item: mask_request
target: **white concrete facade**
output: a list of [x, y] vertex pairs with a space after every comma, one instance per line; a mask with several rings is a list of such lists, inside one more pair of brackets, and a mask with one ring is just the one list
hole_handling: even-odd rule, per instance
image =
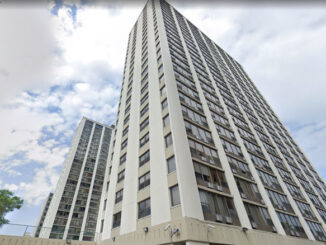
[[[129, 38], [115, 131], [111, 140], [107, 170], [105, 174], [97, 231], [100, 235], [100, 240], [117, 239], [121, 236], [126, 237], [130, 234], [138, 234], [141, 230], [173, 221], [182, 218], [191, 218], [210, 223], [214, 222], [232, 227], [242, 227], [246, 229], [274, 233], [283, 236], [291, 236], [300, 239], [326, 241], [325, 229], [326, 213], [326, 185], [247, 75], [241, 66], [237, 62], [166, 2], [162, 1], [148, 1], [137, 21], [130, 33]], [[174, 156], [175, 166], [174, 171], [169, 171], [167, 161]], [[149, 176], [150, 181], [142, 188], [144, 176]], [[143, 161], [146, 152], [149, 152], [149, 161]], [[202, 244], [195, 241], [187, 241], [186, 244]], [[165, 228], [173, 231], [174, 227]]]
[[[96, 228], [99, 205], [107, 159], [112, 128], [87, 118], [83, 117], [77, 128], [68, 153], [60, 176], [49, 207], [40, 235], [41, 238], [67, 239], [93, 241], [97, 240]], [[90, 205], [92, 209], [90, 212]]]

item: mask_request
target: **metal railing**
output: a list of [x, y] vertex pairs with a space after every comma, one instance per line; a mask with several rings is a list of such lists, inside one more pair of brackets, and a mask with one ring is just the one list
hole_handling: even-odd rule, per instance
[[[0, 227], [0, 235], [18, 236], [39, 237], [40, 234], [44, 233], [51, 234], [49, 233], [56, 234], [61, 234], [63, 235], [66, 231], [68, 235], [68, 229], [66, 230], [55, 231], [50, 227], [39, 227], [31, 225], [17, 224], [5, 224]], [[83, 239], [83, 241], [92, 241], [97, 242], [98, 238], [98, 233], [93, 231], [89, 231], [85, 230], [87, 231], [82, 231], [75, 234], [71, 234], [71, 231], [70, 233], [66, 239], [77, 240]], [[58, 238], [53, 238], [56, 239], [62, 239], [62, 237], [56, 237]]]

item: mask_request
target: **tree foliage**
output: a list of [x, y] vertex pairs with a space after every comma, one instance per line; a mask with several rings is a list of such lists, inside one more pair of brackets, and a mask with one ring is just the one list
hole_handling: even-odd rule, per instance
[[5, 219], [5, 215], [9, 212], [14, 211], [12, 210], [21, 208], [23, 201], [23, 200], [16, 196], [14, 196], [14, 194], [8, 190], [2, 189], [4, 190], [0, 190], [0, 227], [4, 224], [10, 223], [9, 222], [9, 220]]

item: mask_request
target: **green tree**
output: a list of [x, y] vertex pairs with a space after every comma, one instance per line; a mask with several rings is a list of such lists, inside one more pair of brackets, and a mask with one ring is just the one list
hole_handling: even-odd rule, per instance
[[0, 227], [4, 224], [10, 223], [9, 222], [9, 220], [5, 219], [5, 215], [9, 212], [14, 211], [12, 210], [21, 208], [23, 201], [23, 200], [16, 196], [14, 196], [14, 194], [8, 190], [2, 189], [4, 190], [0, 190]]

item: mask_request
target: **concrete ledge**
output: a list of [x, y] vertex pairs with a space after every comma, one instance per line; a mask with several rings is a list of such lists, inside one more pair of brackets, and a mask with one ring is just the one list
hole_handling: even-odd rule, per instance
[[[71, 241], [71, 245], [152, 245], [175, 244], [181, 245], [187, 242], [191, 242], [207, 244], [240, 245], [324, 245], [324, 243], [310, 240], [281, 235], [273, 233], [251, 229], [246, 232], [242, 231], [242, 227], [232, 226], [211, 222], [202, 221], [197, 219], [189, 218], [180, 218], [180, 219], [154, 226], [149, 226], [148, 233], [143, 230], [144, 227], [138, 226], [137, 230], [133, 232], [119, 236], [119, 235], [99, 242]], [[25, 237], [10, 236], [0, 235], [0, 245], [65, 245], [69, 244], [65, 240]], [[175, 235], [171, 238], [170, 233], [171, 229], [175, 229], [178, 228], [180, 233]], [[169, 224], [169, 229], [165, 230], [165, 229]]]
[[[130, 245], [128, 244], [136, 245], [181, 244], [189, 241], [213, 244], [236, 245], [315, 245], [324, 245], [324, 243], [305, 239], [286, 236], [264, 231], [254, 230], [248, 230], [247, 232], [243, 232], [241, 227], [227, 225], [211, 222], [207, 222], [191, 218], [182, 218], [177, 220], [151, 227], [146, 234], [143, 230], [143, 227], [139, 227], [137, 231], [101, 241], [97, 244], [102, 245]], [[177, 228], [180, 230], [180, 234], [170, 237], [170, 231], [163, 229], [169, 224], [172, 229]]]

